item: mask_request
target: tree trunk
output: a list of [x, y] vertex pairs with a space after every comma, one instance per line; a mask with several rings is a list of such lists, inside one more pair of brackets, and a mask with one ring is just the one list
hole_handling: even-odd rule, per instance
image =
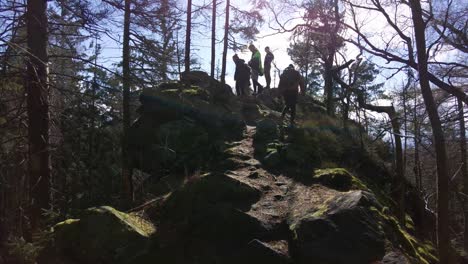
[[448, 209], [449, 203], [449, 186], [448, 165], [445, 142], [445, 138], [443, 132], [440, 119], [430, 86], [428, 78], [425, 30], [425, 24], [422, 18], [422, 12], [421, 5], [419, 0], [409, 0], [412, 13], [412, 18], [414, 25], [414, 31], [417, 49], [419, 77], [419, 81], [423, 98], [430, 121], [433, 132], [434, 142], [436, 152], [438, 197], [437, 198], [437, 234], [439, 257], [440, 263], [450, 263], [449, 256], [450, 243], [449, 234], [449, 213]]
[[329, 115], [333, 115], [334, 113], [333, 89], [333, 76], [332, 69], [333, 65], [334, 53], [328, 55], [325, 62], [324, 67], [324, 90], [325, 102], [328, 116]]
[[49, 143], [49, 107], [48, 96], [49, 92], [48, 81], [48, 37], [47, 0], [28, 0], [27, 5], [27, 40], [29, 55], [27, 66], [27, 99], [28, 133], [29, 149], [28, 153], [29, 187], [31, 202], [30, 219], [32, 232], [36, 231], [40, 225], [41, 214], [43, 209], [49, 208], [50, 198], [50, 188], [51, 166]]
[[[467, 161], [467, 151], [466, 146], [467, 142], [466, 137], [466, 129], [464, 116], [464, 112], [463, 103], [461, 99], [457, 97], [458, 109], [459, 119], [460, 139], [460, 143], [461, 165], [461, 175], [463, 179], [464, 186], [463, 187], [463, 193], [466, 195], [468, 192], [468, 169], [466, 161]], [[464, 235], [464, 248], [468, 253], [468, 200], [465, 195], [464, 208], [464, 228], [465, 226]]]
[[349, 112], [350, 106], [350, 101], [351, 99], [349, 94], [348, 94], [345, 99], [344, 99], [342, 103], [343, 103], [343, 112], [342, 114], [343, 126], [345, 129], [346, 131], [348, 128]]
[[222, 64], [221, 77], [221, 81], [224, 85], [225, 82], [226, 66], [226, 62], [228, 43], [229, 23], [230, 4], [230, 0], [226, 0], [226, 14], [225, 23], [224, 42], [223, 51]]
[[210, 76], [213, 78], [215, 78], [215, 67], [216, 61], [215, 63], [216, 57], [216, 53], [215, 55], [216, 47], [216, 14], [217, 4], [217, 0], [213, 0], [212, 11], [212, 30], [211, 49], [211, 63]]
[[413, 168], [416, 178], [418, 191], [420, 191], [421, 192], [423, 188], [422, 183], [421, 167], [420, 163], [419, 152], [420, 132], [419, 123], [417, 116], [417, 98], [418, 96], [417, 91], [415, 86], [414, 89], [414, 102], [413, 109], [414, 115], [413, 119], [414, 125], [414, 147], [415, 151], [414, 158], [414, 168]]
[[125, 0], [124, 22], [123, 45], [123, 61], [122, 65], [123, 77], [123, 129], [122, 152], [122, 176], [124, 196], [127, 202], [133, 200], [132, 172], [131, 171], [129, 159], [127, 143], [128, 141], [128, 133], [130, 126], [130, 48], [129, 44], [130, 40], [130, 10], [131, 0]]
[[359, 106], [369, 110], [381, 113], [385, 113], [389, 116], [391, 123], [395, 145], [395, 156], [396, 178], [396, 182], [395, 191], [397, 199], [398, 211], [397, 215], [398, 219], [403, 227], [405, 226], [405, 179], [403, 167], [403, 153], [402, 148], [401, 133], [400, 131], [401, 127], [398, 116], [393, 106], [378, 106], [372, 105], [365, 103], [362, 94], [358, 94]]
[[162, 13], [161, 22], [160, 29], [161, 27], [162, 43], [163, 44], [162, 49], [161, 74], [161, 78], [164, 82], [168, 80], [168, 63], [170, 59], [169, 56], [169, 52], [168, 48], [170, 44], [172, 37], [172, 30], [169, 29], [167, 23], [166, 15], [170, 17], [169, 10], [169, 5], [168, 0], [162, 0], [161, 3], [161, 7]]
[[185, 65], [185, 72], [188, 73], [190, 72], [190, 60], [191, 34], [191, 30], [192, 6], [192, 2], [193, 1], [189, 0], [187, 2], [187, 15], [186, 34], [185, 53], [184, 63]]
[[324, 72], [324, 90], [326, 103], [327, 113], [329, 115], [334, 115], [335, 108], [334, 105], [334, 100], [333, 95], [334, 97], [333, 84], [333, 67], [334, 59], [337, 47], [337, 35], [341, 24], [340, 22], [340, 18], [338, 0], [333, 1], [334, 22], [333, 20], [334, 25], [331, 30], [330, 35], [330, 42], [327, 47], [328, 53], [325, 59]]
[[180, 80], [181, 76], [181, 59], [182, 55], [181, 53], [179, 43], [180, 45], [179, 36], [179, 32], [177, 29], [176, 34], [176, 47], [177, 63], [177, 67], [179, 78]]
[[403, 170], [406, 171], [407, 165], [407, 148], [408, 138], [406, 135], [408, 135], [407, 116], [408, 116], [407, 107], [407, 92], [411, 81], [408, 77], [408, 82], [405, 86], [403, 90], [403, 103], [402, 101], [403, 107], [403, 116], [404, 128], [404, 132], [405, 138], [404, 136], [404, 140], [403, 151], [404, 149], [403, 156]]

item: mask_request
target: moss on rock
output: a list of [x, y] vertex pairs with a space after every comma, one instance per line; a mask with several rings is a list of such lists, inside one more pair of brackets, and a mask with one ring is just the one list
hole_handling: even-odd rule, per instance
[[434, 264], [438, 263], [435, 249], [429, 241], [421, 241], [406, 231], [398, 222], [394, 216], [389, 214], [388, 210], [383, 209], [371, 208], [374, 215], [380, 219], [379, 225], [381, 229], [385, 231], [386, 237], [393, 249], [399, 250], [415, 263], [428, 264]]
[[81, 263], [126, 263], [136, 255], [145, 249], [151, 235], [155, 233], [156, 229], [151, 223], [137, 216], [121, 212], [111, 207], [105, 206], [87, 209], [80, 219], [69, 219], [57, 224], [53, 228], [53, 239], [42, 255], [41, 259], [43, 263], [57, 263], [53, 261], [58, 257], [63, 261], [72, 263], [76, 262]]
[[328, 187], [341, 191], [346, 191], [354, 189], [369, 191], [367, 187], [361, 180], [354, 176], [345, 169], [343, 168], [330, 168], [326, 169], [318, 169], [314, 171], [313, 179]]
[[345, 193], [340, 193], [329, 199], [315, 212], [294, 220], [290, 225], [290, 228], [293, 233], [293, 245], [295, 249], [296, 257], [300, 263], [307, 263], [312, 259], [320, 263], [353, 263], [357, 264], [368, 263], [379, 260], [384, 256], [385, 252], [383, 231], [378, 228], [378, 220], [374, 218], [369, 208], [378, 204], [372, 194], [361, 191], [353, 191]]

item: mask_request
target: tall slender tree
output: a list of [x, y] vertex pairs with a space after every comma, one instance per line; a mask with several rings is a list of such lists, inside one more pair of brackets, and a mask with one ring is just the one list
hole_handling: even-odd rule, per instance
[[423, 12], [419, 0], [410, 0], [409, 4], [411, 8], [412, 18], [414, 25], [414, 31], [416, 43], [418, 63], [419, 81], [423, 98], [430, 121], [433, 132], [433, 136], [436, 154], [437, 172], [437, 233], [438, 250], [440, 263], [450, 263], [449, 252], [450, 247], [449, 230], [449, 185], [448, 164], [445, 141], [445, 138], [436, 104], [429, 84], [428, 67], [428, 63], [426, 49], [426, 38], [425, 34], [426, 24], [423, 19]]
[[127, 146], [129, 127], [130, 129], [130, 58], [130, 34], [131, 4], [131, 0], [125, 0], [124, 15], [123, 49], [123, 57], [122, 68], [123, 78], [122, 82], [123, 88], [123, 129], [122, 152], [122, 178], [125, 198], [132, 200], [133, 198], [132, 174], [130, 166], [128, 150]]
[[[460, 137], [460, 146], [461, 168], [460, 172], [463, 178], [463, 191], [465, 195], [468, 193], [468, 177], [467, 154], [467, 150], [466, 129], [465, 120], [464, 113], [465, 115], [464, 105], [461, 99], [457, 97], [459, 123]], [[464, 242], [465, 250], [468, 251], [468, 200], [465, 196], [464, 209]]]
[[49, 91], [48, 80], [48, 54], [47, 50], [48, 42], [48, 37], [47, 0], [28, 0], [26, 17], [27, 19], [27, 44], [28, 48], [27, 75], [27, 103], [28, 125], [29, 155], [28, 159], [29, 179], [29, 183], [31, 203], [30, 218], [32, 231], [36, 231], [40, 224], [42, 210], [49, 208], [50, 198], [50, 186], [51, 166], [49, 144], [49, 108], [48, 95]]
[[185, 53], [184, 63], [185, 65], [185, 71], [186, 73], [190, 72], [190, 55], [191, 41], [191, 37], [192, 17], [192, 0], [188, 0], [187, 3], [187, 9], [186, 28], [186, 34]]
[[217, 0], [213, 0], [212, 9], [212, 27], [211, 50], [211, 64], [210, 75], [213, 79], [215, 76], [215, 72], [216, 56], [215, 51], [216, 53], [216, 14], [217, 4]]
[[226, 65], [227, 53], [229, 37], [228, 35], [229, 33], [229, 25], [230, 5], [230, 0], [226, 0], [226, 14], [225, 18], [224, 35], [224, 42], [222, 60], [221, 78], [221, 82], [225, 84]]

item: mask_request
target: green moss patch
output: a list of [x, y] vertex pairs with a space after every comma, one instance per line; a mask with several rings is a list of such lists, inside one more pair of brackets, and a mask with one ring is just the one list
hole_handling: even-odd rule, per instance
[[386, 236], [392, 247], [400, 250], [406, 254], [410, 258], [414, 259], [415, 263], [428, 264], [434, 264], [438, 263], [435, 250], [431, 243], [427, 241], [421, 241], [407, 232], [404, 228], [402, 228], [395, 217], [391, 215], [388, 215], [388, 210], [380, 210], [373, 208], [373, 212], [375, 213], [375, 217], [381, 218], [380, 224], [380, 228], [385, 231]]
[[354, 176], [345, 169], [343, 168], [330, 168], [326, 169], [318, 169], [314, 171], [313, 179], [328, 187], [338, 190], [343, 191], [347, 191], [353, 189], [365, 190], [369, 190], [365, 184], [361, 180]]

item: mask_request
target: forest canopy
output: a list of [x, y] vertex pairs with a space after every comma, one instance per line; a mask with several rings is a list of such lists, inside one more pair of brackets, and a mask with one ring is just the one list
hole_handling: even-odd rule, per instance
[[[216, 153], [227, 140], [215, 136], [236, 132], [238, 122], [251, 127], [261, 118], [250, 116], [250, 112], [276, 120], [280, 134], [284, 134], [282, 122], [288, 101], [280, 84], [284, 83], [286, 68], [290, 64], [299, 74], [293, 105], [289, 116], [292, 129], [297, 108], [296, 127], [310, 133], [316, 133], [313, 142], [332, 142], [341, 147], [328, 151], [317, 145], [317, 162], [304, 162], [296, 167], [328, 169], [327, 164], [355, 164], [352, 156], [343, 155], [355, 147], [370, 157], [378, 156], [391, 175], [388, 188], [398, 223], [405, 228], [408, 215], [416, 211], [407, 197], [414, 194], [423, 209], [434, 217], [432, 238], [440, 263], [453, 263], [452, 250], [465, 257], [468, 250], [468, 176], [465, 124], [468, 100], [468, 4], [461, 0], [424, 1], [342, 0], [219, 0], [98, 0], [0, 0], [0, 252], [11, 255], [11, 243], [24, 250], [24, 244], [36, 242], [42, 232], [92, 206], [109, 205], [126, 211], [157, 198], [144, 188], [176, 174], [186, 177], [210, 172], [218, 160], [202, 153]], [[148, 138], [175, 143], [173, 150], [158, 147], [147, 151], [163, 160], [156, 171], [151, 163], [135, 154], [135, 144], [138, 129], [164, 126], [174, 115], [179, 123], [172, 123]], [[261, 151], [278, 148], [301, 141], [283, 142], [277, 139]], [[180, 119], [203, 124], [208, 133], [192, 124], [183, 123]], [[321, 109], [322, 118], [308, 111], [312, 108]], [[248, 76], [242, 80], [240, 73], [247, 66]], [[150, 122], [147, 118], [150, 113], [161, 113]], [[322, 132], [324, 126], [336, 127], [332, 132]], [[200, 151], [198, 157], [189, 151]], [[138, 147], [147, 150], [140, 141]], [[276, 128], [268, 131], [276, 135]]]

